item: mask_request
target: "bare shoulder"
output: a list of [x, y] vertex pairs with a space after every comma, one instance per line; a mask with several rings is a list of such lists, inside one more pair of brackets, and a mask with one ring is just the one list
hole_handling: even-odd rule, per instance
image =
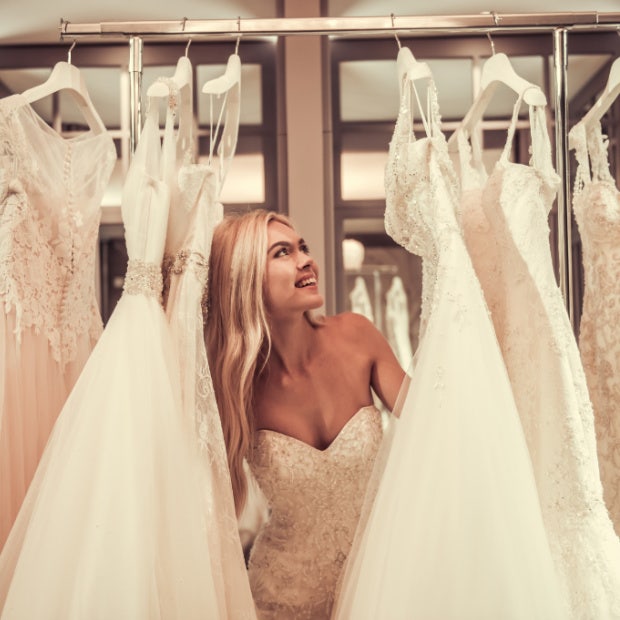
[[323, 323], [333, 338], [341, 338], [363, 346], [368, 346], [379, 341], [383, 341], [384, 337], [371, 321], [364, 316], [360, 314], [352, 312], [343, 312], [336, 315], [325, 317]]

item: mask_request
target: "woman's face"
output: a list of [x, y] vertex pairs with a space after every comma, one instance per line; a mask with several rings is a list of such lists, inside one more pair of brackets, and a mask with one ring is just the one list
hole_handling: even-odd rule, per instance
[[267, 309], [272, 317], [285, 316], [302, 312], [320, 307], [324, 303], [318, 288], [318, 267], [312, 258], [308, 247], [304, 240], [290, 227], [278, 221], [271, 221], [268, 225], [268, 248], [265, 281], [265, 292]]

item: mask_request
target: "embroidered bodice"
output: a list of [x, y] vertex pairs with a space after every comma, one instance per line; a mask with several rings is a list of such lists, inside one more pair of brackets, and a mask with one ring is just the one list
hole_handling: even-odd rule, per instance
[[[435, 84], [431, 78], [428, 83], [426, 116], [412, 81], [403, 92], [399, 112], [390, 146], [390, 154], [386, 168], [385, 180], [386, 196], [385, 229], [392, 238], [410, 252], [422, 257], [422, 301], [420, 325], [420, 341], [423, 337], [432, 308], [440, 257], [451, 244], [450, 237], [455, 234], [460, 237], [460, 232], [452, 207], [458, 197], [458, 181], [449, 157], [445, 138], [440, 128], [440, 117]], [[412, 91], [418, 101], [419, 109], [427, 134], [424, 139], [416, 140], [413, 130], [413, 116]]]
[[101, 199], [116, 160], [116, 151], [110, 134], [86, 132], [74, 138], [64, 139], [41, 119], [22, 95], [13, 95], [0, 100], [0, 297], [5, 312], [15, 311], [18, 338], [22, 330], [32, 326], [44, 333], [49, 340], [52, 353], [57, 362], [67, 363], [75, 359], [78, 339], [89, 331], [94, 341], [101, 332], [101, 321], [95, 299], [95, 249], [98, 232]]
[[620, 338], [618, 330], [620, 319], [620, 193], [610, 172], [607, 151], [607, 139], [603, 136], [600, 123], [587, 127], [580, 123], [570, 131], [570, 143], [575, 152], [578, 165], [573, 196], [573, 208], [582, 241], [585, 288], [579, 338], [580, 349], [596, 420], [599, 461], [606, 502], [617, 532], [620, 532]]
[[322, 451], [289, 436], [268, 430], [258, 431], [250, 467], [269, 503], [271, 516], [254, 543], [250, 557], [249, 576], [259, 618], [328, 619], [333, 603], [337, 581], [353, 540], [367, 483], [382, 433], [379, 413], [373, 405], [361, 409], [351, 418], [331, 444]]
[[159, 130], [158, 109], [156, 105], [150, 104], [133, 160], [125, 181], [121, 201], [121, 208], [125, 231], [125, 238], [129, 261], [125, 279], [124, 294], [140, 294], [156, 298], [161, 303], [163, 285], [161, 267], [164, 252], [167, 220], [170, 202], [170, 191], [163, 168], [166, 152], [173, 149], [174, 110], [171, 97], [167, 107], [163, 142], [160, 143]]

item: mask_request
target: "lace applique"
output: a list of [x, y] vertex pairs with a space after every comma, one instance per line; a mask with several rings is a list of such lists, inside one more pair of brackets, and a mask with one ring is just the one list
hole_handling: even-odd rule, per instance
[[[440, 118], [435, 85], [431, 80], [429, 84], [429, 109], [427, 113], [430, 123], [429, 130], [431, 135], [416, 141], [413, 130], [410, 88], [404, 88], [399, 113], [390, 146], [385, 175], [386, 198], [385, 225], [386, 232], [398, 243], [410, 252], [422, 256], [422, 301], [420, 323], [420, 340], [422, 340], [431, 313], [440, 259], [439, 248], [446, 246], [454, 232], [460, 236], [460, 231], [452, 213], [438, 213], [446, 204], [456, 204], [459, 192], [459, 183], [452, 166], [445, 139], [440, 130]], [[444, 179], [440, 187], [432, 181], [434, 176]], [[439, 193], [448, 192], [447, 201]]]
[[5, 312], [16, 312], [16, 340], [20, 342], [22, 330], [33, 327], [48, 338], [54, 360], [65, 364], [75, 359], [79, 341], [86, 333], [93, 342], [99, 336], [102, 326], [96, 302], [94, 277], [99, 217], [99, 202], [117, 156], [112, 140], [108, 134], [85, 134], [71, 143], [39, 125], [40, 121], [20, 95], [5, 99], [0, 109], [0, 295]]
[[123, 287], [124, 293], [132, 295], [142, 295], [156, 298], [161, 304], [162, 298], [161, 294], [163, 285], [161, 267], [154, 263], [145, 262], [139, 259], [129, 259]]
[[259, 431], [250, 467], [270, 504], [271, 512], [269, 520], [257, 537], [250, 556], [249, 576], [260, 619], [294, 618], [299, 620], [330, 617], [338, 579], [351, 546], [357, 525], [367, 483], [381, 438], [380, 414], [373, 406], [359, 410], [328, 448], [321, 451], [288, 436], [268, 431]]
[[[592, 411], [575, 341], [553, 270], [549, 242], [548, 215], [557, 185], [555, 173], [550, 168], [550, 154], [541, 134], [543, 114], [535, 112], [536, 125], [532, 125], [532, 166], [500, 161], [478, 196], [498, 248], [496, 253], [473, 251], [471, 255], [490, 304], [496, 331], [510, 378], [533, 464], [545, 526], [556, 563], [569, 592], [574, 618], [607, 617], [620, 603], [617, 592], [620, 585], [620, 548], [603, 505], [597, 464]], [[463, 212], [462, 218], [476, 217], [474, 210]], [[477, 243], [485, 243], [484, 237], [477, 237]], [[543, 368], [545, 381], [539, 377]], [[497, 270], [496, 261], [502, 262]]]
[[182, 275], [187, 269], [191, 269], [194, 273], [203, 290], [201, 304], [203, 316], [203, 322], [206, 322], [208, 311], [208, 297], [207, 293], [208, 279], [208, 261], [200, 252], [184, 249], [177, 252], [175, 255], [165, 254], [162, 264], [163, 284], [163, 295], [164, 305], [167, 305], [171, 279], [171, 275]]
[[620, 322], [620, 201], [620, 194], [610, 173], [607, 150], [608, 143], [599, 123], [587, 128], [580, 123], [570, 131], [571, 145], [575, 150], [578, 163], [573, 200], [573, 207], [582, 242], [585, 285], [579, 340], [581, 356], [594, 411], [599, 465], [605, 501], [615, 526], [616, 534], [620, 532], [620, 421], [620, 337], [617, 326]]

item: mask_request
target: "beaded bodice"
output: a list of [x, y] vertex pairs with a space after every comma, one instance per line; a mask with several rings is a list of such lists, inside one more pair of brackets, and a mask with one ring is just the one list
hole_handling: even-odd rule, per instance
[[451, 245], [451, 236], [461, 236], [453, 208], [458, 198], [458, 182], [448, 153], [446, 140], [440, 128], [440, 117], [435, 84], [431, 78], [428, 85], [426, 115], [419, 109], [428, 135], [417, 141], [413, 131], [413, 111], [412, 92], [419, 99], [413, 82], [408, 82], [403, 90], [399, 112], [390, 146], [385, 178], [386, 198], [385, 224], [386, 232], [398, 243], [410, 252], [421, 256], [423, 260], [423, 285], [420, 333], [422, 339], [432, 308], [432, 303], [441, 257]]
[[98, 232], [101, 199], [116, 159], [116, 151], [110, 134], [86, 132], [74, 138], [65, 139], [44, 123], [21, 94], [0, 100], [0, 297], [5, 312], [15, 311], [18, 339], [22, 329], [33, 327], [47, 336], [54, 358], [63, 364], [75, 359], [79, 337], [89, 333], [94, 340], [101, 332], [101, 321], [95, 299], [95, 249]]
[[323, 452], [294, 438], [272, 431], [258, 431], [256, 444], [250, 466], [270, 505], [270, 518], [258, 536], [250, 555], [249, 574], [253, 593], [260, 618], [328, 618], [334, 598], [337, 581], [351, 546], [358, 521], [367, 483], [382, 434], [380, 416], [374, 405], [361, 409], [352, 417], [331, 444]]

